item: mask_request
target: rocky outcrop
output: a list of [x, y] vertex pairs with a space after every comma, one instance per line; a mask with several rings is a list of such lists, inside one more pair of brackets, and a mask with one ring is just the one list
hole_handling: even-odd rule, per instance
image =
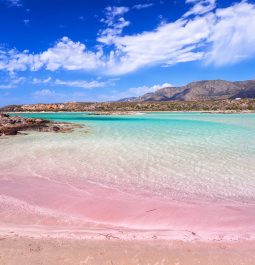
[[60, 123], [52, 122], [47, 120], [30, 118], [26, 118], [18, 116], [11, 116], [7, 114], [0, 113], [0, 136], [5, 135], [15, 135], [22, 131], [33, 130], [33, 131], [48, 132], [63, 132], [61, 133], [71, 132], [76, 128], [80, 128], [81, 126], [80, 125], [65, 123]]

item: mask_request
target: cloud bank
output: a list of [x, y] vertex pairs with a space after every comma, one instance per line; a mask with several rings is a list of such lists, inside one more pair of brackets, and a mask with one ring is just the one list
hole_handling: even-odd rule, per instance
[[[215, 0], [187, 0], [186, 3], [190, 5], [190, 10], [174, 22], [162, 23], [153, 30], [130, 35], [123, 33], [125, 28], [131, 23], [124, 18], [126, 12], [131, 12], [130, 8], [124, 7], [108, 7], [105, 11], [105, 18], [101, 20], [105, 26], [98, 34], [97, 40], [98, 44], [92, 51], [83, 43], [74, 41], [67, 37], [61, 38], [55, 45], [40, 53], [36, 54], [26, 51], [19, 51], [15, 49], [8, 49], [0, 48], [0, 69], [12, 73], [19, 71], [37, 71], [44, 69], [51, 71], [63, 70], [68, 71], [86, 71], [109, 75], [123, 75], [137, 70], [144, 67], [155, 66], [170, 66], [179, 63], [194, 61], [200, 61], [206, 64], [218, 66], [237, 63], [255, 56], [255, 36], [254, 32], [255, 20], [255, 5], [245, 0], [226, 8], [217, 9]], [[138, 5], [136, 9], [146, 8]]]

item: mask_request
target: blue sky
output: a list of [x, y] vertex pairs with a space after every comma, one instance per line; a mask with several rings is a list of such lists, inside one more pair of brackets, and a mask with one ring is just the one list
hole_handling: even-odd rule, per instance
[[255, 79], [255, 1], [177, 0], [96, 0], [92, 1], [70, 0], [0, 0], [0, 105], [15, 104], [78, 101], [106, 101], [144, 94], [166, 86], [179, 86], [195, 80], [215, 79], [236, 80]]

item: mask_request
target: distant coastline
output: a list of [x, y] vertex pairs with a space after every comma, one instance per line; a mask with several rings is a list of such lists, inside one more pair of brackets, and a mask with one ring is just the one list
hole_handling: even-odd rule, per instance
[[150, 102], [103, 102], [99, 103], [73, 102], [64, 103], [44, 104], [11, 105], [0, 108], [0, 112], [13, 113], [53, 112], [89, 112], [98, 114], [102, 113], [111, 114], [120, 113], [118, 114], [127, 113], [125, 114], [141, 112], [189, 112], [198, 111], [196, 112], [229, 113], [248, 113], [255, 112], [255, 99], [227, 99], [225, 100], [214, 100], [192, 101], [172, 101]]
[[127, 112], [120, 112], [122, 111], [116, 112], [112, 111], [106, 112], [101, 111], [97, 112], [77, 111], [32, 111], [12, 112], [7, 112], [5, 113], [14, 114], [38, 114], [43, 113], [47, 114], [62, 113], [89, 113], [89, 115], [94, 116], [116, 115], [140, 115], [153, 112], [158, 113], [186, 113], [194, 113], [213, 114], [251, 114], [255, 113], [255, 111], [245, 110], [237, 111], [233, 110], [229, 110], [223, 111], [224, 110], [212, 111], [204, 111], [200, 110], [200, 111], [191, 110], [185, 111], [186, 110], [180, 111], [167, 111], [169, 110], [163, 111], [150, 111], [146, 110], [148, 111], [134, 112], [133, 111]]

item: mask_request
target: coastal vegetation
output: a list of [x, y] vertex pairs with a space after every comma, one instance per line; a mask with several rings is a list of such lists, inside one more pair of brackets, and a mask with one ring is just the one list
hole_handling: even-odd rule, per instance
[[126, 112], [133, 111], [137, 112], [142, 111], [198, 111], [221, 112], [255, 112], [255, 99], [226, 99], [224, 100], [211, 100], [189, 101], [172, 101], [150, 102], [104, 102], [100, 103], [82, 102], [54, 103], [56, 104], [42, 104], [20, 105], [12, 105], [0, 108], [0, 112], [5, 112], [9, 113], [14, 112], [39, 112], [43, 111], [56, 112], [60, 111], [73, 112], [84, 112], [82, 111], [91, 112]]

